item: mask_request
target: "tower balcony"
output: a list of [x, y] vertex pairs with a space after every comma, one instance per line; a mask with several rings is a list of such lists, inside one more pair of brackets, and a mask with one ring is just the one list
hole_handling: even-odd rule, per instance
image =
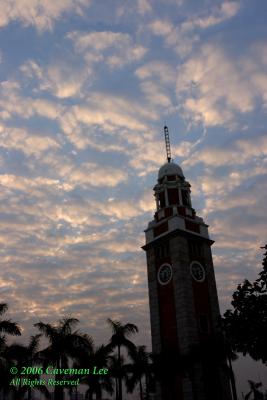
[[[179, 207], [169, 207], [160, 211], [171, 214], [168, 216], [165, 214], [164, 218], [157, 220], [155, 219], [148, 224], [148, 228], [145, 230], [146, 240], [146, 245], [147, 245], [162, 237], [175, 232], [186, 232], [196, 236], [204, 238], [210, 240], [208, 229], [208, 225], [205, 224], [202, 218], [194, 215], [194, 219], [190, 216], [179, 215], [178, 210]], [[190, 211], [190, 209], [187, 210]]]

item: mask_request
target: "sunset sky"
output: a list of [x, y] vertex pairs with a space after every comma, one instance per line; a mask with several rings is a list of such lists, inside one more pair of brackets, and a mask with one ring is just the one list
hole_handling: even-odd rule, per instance
[[[169, 128], [173, 159], [182, 167], [186, 178], [192, 185], [192, 205], [209, 226], [210, 235], [215, 241], [213, 252], [221, 311], [230, 307], [231, 295], [237, 285], [246, 278], [255, 279], [261, 268], [262, 251], [258, 248], [266, 243], [267, 207], [266, 197], [267, 147], [267, 2], [263, 0], [244, 1], [192, 0], [0, 0], [0, 214], [1, 232], [0, 301], [9, 303], [9, 316], [24, 326], [23, 340], [35, 331], [31, 324], [39, 321], [54, 322], [64, 315], [73, 315], [81, 320], [80, 328], [93, 335], [99, 344], [110, 337], [106, 322], [109, 318], [137, 324], [140, 330], [136, 343], [150, 345], [150, 330], [145, 253], [139, 248], [144, 244], [144, 230], [153, 216], [155, 206], [152, 187], [156, 182], [158, 170], [166, 158], [162, 129], [166, 121]], [[259, 378], [251, 375], [245, 378]]]

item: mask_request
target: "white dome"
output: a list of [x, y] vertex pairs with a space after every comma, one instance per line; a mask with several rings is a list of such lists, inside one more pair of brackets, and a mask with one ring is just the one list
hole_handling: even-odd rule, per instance
[[176, 164], [172, 162], [167, 162], [169, 163], [165, 163], [159, 170], [158, 175], [158, 180], [162, 179], [165, 176], [177, 175], [181, 177], [184, 177], [181, 167]]

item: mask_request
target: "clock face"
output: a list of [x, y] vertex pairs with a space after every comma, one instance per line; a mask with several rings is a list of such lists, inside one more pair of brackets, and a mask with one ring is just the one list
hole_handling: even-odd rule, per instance
[[203, 282], [205, 279], [205, 270], [203, 266], [197, 261], [193, 261], [190, 265], [190, 271], [191, 275], [195, 281], [199, 282]]
[[171, 281], [172, 277], [172, 268], [170, 264], [164, 264], [162, 265], [161, 265], [158, 271], [158, 280], [161, 285], [165, 285], [169, 283]]

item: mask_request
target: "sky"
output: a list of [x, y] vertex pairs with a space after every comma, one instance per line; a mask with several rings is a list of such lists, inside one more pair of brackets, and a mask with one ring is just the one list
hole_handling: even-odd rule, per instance
[[[36, 332], [31, 324], [40, 321], [55, 322], [65, 314], [80, 318], [80, 328], [92, 335], [99, 344], [108, 340], [110, 334], [106, 322], [107, 318], [135, 323], [140, 331], [135, 343], [151, 346], [145, 253], [140, 249], [144, 242], [144, 230], [155, 212], [153, 192], [158, 170], [166, 158], [162, 128], [166, 122], [170, 133], [172, 157], [183, 169], [186, 179], [191, 183], [193, 206], [209, 225], [210, 237], [214, 239], [213, 254], [221, 311], [230, 308], [231, 296], [237, 285], [245, 279], [256, 279], [261, 268], [262, 252], [259, 247], [266, 243], [267, 101], [267, 2], [263, 0], [224, 1], [218, 0], [0, 0], [0, 248], [1, 256], [0, 279], [0, 300], [9, 304], [9, 316], [23, 326], [23, 341]], [[238, 361], [237, 374], [241, 374], [240, 381], [258, 377], [261, 370]]]

